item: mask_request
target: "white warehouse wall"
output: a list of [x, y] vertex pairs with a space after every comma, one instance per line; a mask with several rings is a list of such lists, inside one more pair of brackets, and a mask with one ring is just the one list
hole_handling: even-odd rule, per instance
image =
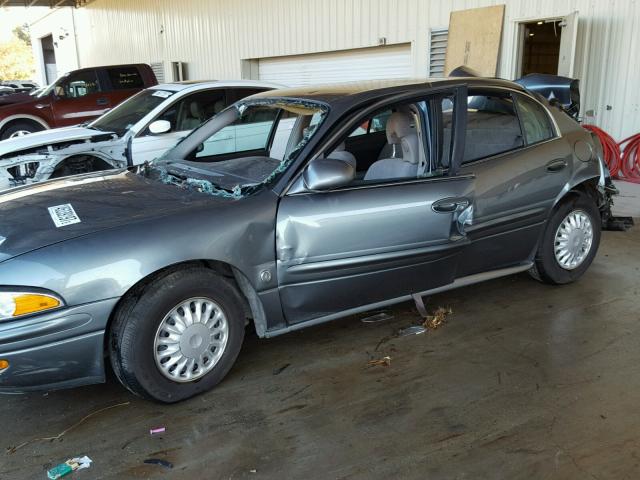
[[74, 14], [78, 12], [70, 7], [65, 7], [52, 10], [42, 17], [30, 24], [30, 33], [34, 55], [36, 71], [34, 80], [40, 85], [47, 85], [46, 81], [41, 44], [40, 39], [52, 34], [54, 42], [54, 49], [57, 66], [57, 75], [59, 76], [69, 71], [79, 68], [78, 53], [76, 47], [77, 43], [75, 39], [76, 32]]
[[242, 60], [378, 46], [380, 37], [385, 37], [387, 44], [411, 43], [413, 76], [426, 76], [428, 61], [428, 41], [430, 28], [447, 27], [450, 11], [500, 4], [506, 5], [504, 26], [498, 76], [512, 79], [515, 61], [516, 21], [564, 15], [579, 10], [578, 46], [576, 53], [576, 75], [581, 81], [583, 112], [593, 110], [596, 116], [590, 120], [608, 130], [618, 139], [640, 130], [640, 27], [640, 7], [635, 0], [304, 0], [138, 0], [95, 0], [76, 12], [80, 65], [85, 66], [113, 63], [165, 61], [166, 78], [170, 78], [169, 61], [188, 62], [189, 79], [228, 79], [242, 77]]

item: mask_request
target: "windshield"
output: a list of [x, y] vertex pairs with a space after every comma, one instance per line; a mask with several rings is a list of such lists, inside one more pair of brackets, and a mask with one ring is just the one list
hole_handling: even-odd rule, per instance
[[37, 98], [42, 98], [48, 96], [53, 90], [56, 84], [56, 82], [54, 82], [45, 87], [39, 92], [36, 94]]
[[144, 90], [126, 100], [88, 125], [89, 127], [100, 130], [114, 132], [120, 136], [124, 135], [130, 128], [166, 99], [176, 92], [165, 90], [151, 89], [153, 90]]
[[146, 169], [147, 173], [166, 183], [196, 190], [200, 192], [238, 197], [253, 190], [258, 186], [269, 182], [286, 169], [313, 136], [324, 119], [328, 110], [324, 104], [299, 100], [276, 99], [272, 100], [257, 100], [250, 103], [240, 103], [224, 111], [194, 131], [175, 147]]

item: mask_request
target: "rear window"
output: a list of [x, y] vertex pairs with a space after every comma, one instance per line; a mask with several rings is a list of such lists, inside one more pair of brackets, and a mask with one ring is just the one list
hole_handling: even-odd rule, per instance
[[106, 69], [113, 89], [118, 90], [138, 88], [144, 87], [144, 82], [140, 73], [136, 67], [115, 67]]
[[469, 162], [503, 153], [522, 147], [524, 143], [520, 126], [511, 97], [507, 94], [496, 93], [488, 95], [472, 94], [468, 97], [467, 122], [465, 147], [463, 163]]
[[532, 144], [547, 140], [554, 137], [554, 130], [548, 115], [540, 104], [532, 100], [521, 95], [516, 95], [516, 100], [519, 114], [526, 139], [527, 144]]

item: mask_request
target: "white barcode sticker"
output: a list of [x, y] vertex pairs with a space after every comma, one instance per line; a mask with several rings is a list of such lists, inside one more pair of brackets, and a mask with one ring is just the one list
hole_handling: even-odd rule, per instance
[[62, 205], [54, 206], [48, 208], [50, 215], [56, 227], [61, 227], [82, 222], [78, 216], [73, 208], [71, 204], [64, 204]]
[[163, 98], [165, 99], [171, 96], [173, 92], [161, 90], [157, 90], [152, 93], [152, 96]]

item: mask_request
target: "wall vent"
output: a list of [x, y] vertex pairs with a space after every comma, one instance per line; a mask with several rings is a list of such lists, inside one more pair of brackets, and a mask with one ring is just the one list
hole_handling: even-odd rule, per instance
[[443, 77], [445, 72], [444, 73], [448, 36], [448, 29], [444, 28], [439, 28], [437, 29], [432, 29], [430, 34], [429, 53], [429, 68], [428, 77]]

